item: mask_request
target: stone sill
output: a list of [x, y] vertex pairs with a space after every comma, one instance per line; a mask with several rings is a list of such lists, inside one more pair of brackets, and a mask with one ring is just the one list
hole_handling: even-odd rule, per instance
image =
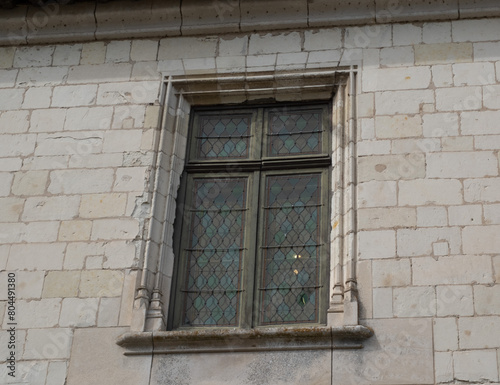
[[0, 10], [0, 45], [40, 44], [117, 39], [144, 38], [159, 38], [171, 36], [190, 36], [282, 30], [400, 22], [459, 19], [500, 16], [500, 7], [497, 0], [423, 0], [399, 3], [397, 7], [387, 7], [387, 0], [361, 0], [354, 2], [339, 0], [274, 0], [270, 1], [258, 0], [234, 2], [209, 2], [198, 0], [170, 1], [156, 0], [128, 1], [97, 2], [92, 1], [63, 5], [54, 2], [41, 7], [23, 5], [12, 9]]
[[127, 332], [118, 338], [117, 344], [126, 349], [124, 355], [173, 354], [204, 353], [243, 352], [307, 350], [328, 349], [359, 349], [363, 347], [361, 342], [374, 334], [370, 328], [360, 325], [338, 327], [289, 327], [246, 329], [209, 329], [147, 332]]

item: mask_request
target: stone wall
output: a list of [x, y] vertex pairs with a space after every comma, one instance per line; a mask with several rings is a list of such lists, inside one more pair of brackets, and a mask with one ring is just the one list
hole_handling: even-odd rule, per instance
[[[488, 19], [399, 24], [200, 37], [102, 41], [38, 46], [0, 47], [0, 316], [7, 329], [6, 295], [7, 272], [17, 271], [17, 375], [32, 385], [127, 384], [331, 384], [370, 384], [499, 383], [500, 349], [500, 251], [500, 19]], [[249, 353], [194, 355], [123, 356], [124, 350], [115, 343], [117, 337], [129, 330], [151, 216], [152, 179], [159, 128], [162, 75], [233, 73], [330, 68], [358, 65], [357, 113], [358, 277], [361, 323], [372, 328], [376, 334], [359, 349], [312, 352]], [[0, 361], [0, 376], [10, 384], [5, 363]], [[0, 334], [2, 353], [9, 336]]]

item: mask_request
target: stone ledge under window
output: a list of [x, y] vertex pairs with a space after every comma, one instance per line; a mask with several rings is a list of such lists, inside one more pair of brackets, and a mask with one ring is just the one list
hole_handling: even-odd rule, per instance
[[287, 327], [252, 329], [221, 329], [215, 330], [211, 329], [149, 332], [128, 332], [118, 338], [117, 344], [126, 349], [124, 355], [169, 354], [239, 352], [330, 349], [357, 349], [362, 348], [362, 341], [371, 337], [374, 333], [370, 328], [360, 325], [338, 327]]

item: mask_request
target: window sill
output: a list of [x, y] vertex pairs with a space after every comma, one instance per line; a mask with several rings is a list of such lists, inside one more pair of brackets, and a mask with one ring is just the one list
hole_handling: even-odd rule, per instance
[[305, 327], [299, 328], [287, 327], [256, 329], [225, 329], [215, 330], [209, 329], [196, 330], [145, 332], [128, 332], [118, 338], [117, 344], [126, 349], [125, 355], [169, 354], [198, 353], [245, 352], [295, 350], [340, 349], [357, 349], [362, 348], [361, 341], [373, 336], [373, 331], [367, 327], [360, 325], [338, 327]]

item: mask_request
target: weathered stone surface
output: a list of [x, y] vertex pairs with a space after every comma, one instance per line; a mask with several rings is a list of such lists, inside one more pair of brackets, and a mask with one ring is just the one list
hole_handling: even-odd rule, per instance
[[333, 383], [345, 385], [350, 384], [376, 384], [380, 385], [413, 384], [434, 384], [434, 378], [432, 343], [432, 332], [431, 319], [408, 319], [374, 320], [367, 321], [366, 325], [376, 330], [376, 335], [364, 343], [364, 348], [360, 350], [338, 350], [333, 352]]
[[[153, 372], [152, 384], [159, 385], [192, 385], [196, 384], [205, 385], [231, 384], [242, 385], [260, 384], [264, 385], [309, 384], [325, 384], [331, 382], [331, 352], [324, 350], [317, 350], [305, 352], [271, 352], [249, 353], [238, 353], [231, 355], [214, 353], [178, 356], [174, 355], [161, 355], [155, 356], [152, 372]], [[306, 363], [303, 359], [304, 353], [310, 358]], [[220, 370], [221, 365], [225, 366], [225, 370]]]
[[[151, 356], [143, 356], [127, 357], [123, 356], [123, 351], [115, 342], [116, 338], [128, 330], [128, 328], [82, 328], [75, 330], [71, 355], [71, 359], [68, 371], [68, 385], [81, 385], [82, 383], [93, 384], [100, 384], [105, 377], [107, 385], [121, 385], [131, 383], [138, 385], [145, 385], [149, 383], [149, 372], [151, 364]], [[116, 368], [116, 373], [113, 369], [113, 375], [110, 375], [110, 368]]]

